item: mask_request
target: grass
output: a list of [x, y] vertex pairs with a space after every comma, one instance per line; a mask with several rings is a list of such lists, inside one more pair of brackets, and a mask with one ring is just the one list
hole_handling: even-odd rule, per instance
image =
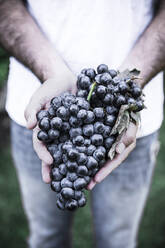
[[7, 54], [0, 48], [0, 88], [3, 86], [4, 82], [7, 78], [8, 72], [8, 67], [9, 59]]
[[[11, 156], [10, 147], [7, 141], [7, 145], [1, 145], [0, 150], [0, 214], [0, 247], [22, 248], [26, 247], [26, 239], [28, 235], [28, 231], [27, 222], [22, 208], [19, 187]], [[153, 248], [165, 248], [165, 216], [164, 212], [165, 204], [165, 199], [164, 195], [165, 189], [165, 167], [164, 163], [165, 159], [165, 122], [164, 122], [161, 129], [160, 134], [161, 148], [158, 156], [156, 169], [154, 175], [151, 189], [140, 228], [138, 240], [139, 242], [138, 248], [144, 248], [148, 247]], [[89, 200], [87, 206], [77, 211], [75, 217], [73, 233], [73, 240], [74, 248], [89, 248], [93, 247], [92, 234], [92, 222], [89, 204]], [[0, 88], [7, 77], [8, 63], [8, 59], [3, 54], [3, 59], [0, 58]], [[1, 49], [0, 51], [0, 57], [1, 55]]]

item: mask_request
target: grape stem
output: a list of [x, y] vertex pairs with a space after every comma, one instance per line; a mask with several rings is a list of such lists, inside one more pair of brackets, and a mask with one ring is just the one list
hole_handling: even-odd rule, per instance
[[96, 85], [96, 82], [93, 83], [87, 98], [87, 101], [90, 101], [91, 97]]

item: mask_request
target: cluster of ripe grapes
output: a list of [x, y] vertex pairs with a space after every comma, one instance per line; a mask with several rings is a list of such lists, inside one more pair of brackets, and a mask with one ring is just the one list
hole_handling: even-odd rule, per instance
[[73, 210], [79, 207], [83, 207], [86, 203], [86, 199], [83, 191], [93, 177], [104, 164], [108, 157], [108, 153], [116, 139], [116, 135], [111, 135], [111, 131], [117, 118], [121, 105], [127, 104], [134, 107], [134, 111], [138, 111], [142, 110], [144, 106], [142, 98], [142, 92], [140, 88], [134, 81], [129, 79], [121, 80], [115, 70], [109, 70], [107, 65], [102, 64], [97, 67], [97, 72], [93, 69], [83, 69], [77, 78], [77, 91], [76, 96], [67, 92], [52, 99], [48, 110], [41, 110], [37, 115], [38, 124], [41, 130], [38, 133], [38, 139], [44, 142], [54, 161], [51, 167], [51, 187], [57, 194], [57, 206], [61, 209]]

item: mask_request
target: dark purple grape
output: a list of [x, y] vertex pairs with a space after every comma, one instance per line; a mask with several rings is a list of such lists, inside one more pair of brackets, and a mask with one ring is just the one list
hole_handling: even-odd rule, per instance
[[109, 136], [111, 137], [106, 138], [104, 142], [104, 145], [107, 150], [110, 149], [113, 144], [115, 140], [115, 137], [113, 136]]
[[88, 160], [87, 165], [86, 165], [89, 170], [92, 169], [96, 168], [98, 165], [98, 163], [96, 159], [92, 156], [88, 156]]
[[58, 150], [56, 150], [53, 155], [54, 163], [56, 165], [60, 164], [62, 161], [62, 152]]
[[86, 119], [87, 115], [87, 111], [85, 109], [81, 109], [81, 111], [80, 109], [77, 115], [77, 117], [79, 120], [83, 120], [82, 121]]
[[83, 134], [88, 137], [92, 136], [94, 132], [94, 128], [92, 124], [87, 124], [83, 126]]
[[78, 106], [76, 104], [72, 104], [69, 109], [70, 110], [70, 114], [76, 116], [77, 116], [77, 114], [79, 110]]
[[50, 104], [52, 105], [55, 110], [57, 110], [62, 104], [62, 102], [61, 97], [55, 97], [51, 100]]
[[41, 130], [41, 131], [38, 132], [37, 137], [40, 141], [45, 142], [49, 141], [49, 137], [47, 133], [47, 132]]
[[105, 138], [109, 137], [112, 129], [110, 126], [104, 125], [103, 137]]
[[144, 106], [143, 101], [140, 100], [136, 102], [136, 108], [135, 112], [136, 112], [140, 111], [144, 109]]
[[117, 76], [113, 78], [113, 85], [117, 86], [118, 84], [119, 86], [120, 80]]
[[89, 139], [85, 139], [84, 142], [84, 146], [88, 146], [86, 147], [90, 146], [91, 142], [91, 140]]
[[93, 154], [93, 157], [99, 162], [103, 159], [105, 158], [105, 153], [100, 149], [96, 149]]
[[87, 90], [85, 89], [89, 89], [91, 82], [89, 77], [84, 75], [85, 76], [81, 78], [79, 84], [80, 89]]
[[78, 169], [78, 164], [74, 161], [68, 161], [66, 164], [69, 171], [73, 172], [76, 171], [77, 167]]
[[79, 135], [82, 135], [82, 129], [79, 127], [75, 128], [71, 128], [69, 132], [71, 138], [73, 138]]
[[81, 70], [81, 74], [85, 75], [84, 74], [86, 73], [87, 69], [85, 68]]
[[102, 134], [104, 131], [104, 124], [101, 122], [95, 122], [94, 125], [94, 132], [97, 134]]
[[119, 89], [121, 94], [123, 94], [127, 93], [129, 89], [127, 83], [125, 81], [121, 81], [119, 84]]
[[107, 72], [106, 72], [102, 74], [100, 78], [100, 82], [105, 85], [108, 85], [112, 80], [112, 79], [111, 75]]
[[96, 74], [95, 70], [92, 68], [88, 68], [90, 69], [87, 69], [85, 73], [87, 77], [88, 76], [90, 79], [94, 79]]
[[111, 69], [110, 68], [109, 72], [112, 78], [116, 77], [117, 76], [117, 72], [115, 70]]
[[62, 100], [63, 106], [66, 108], [70, 107], [71, 105], [76, 103], [76, 97], [74, 95], [70, 94], [66, 96], [64, 94], [64, 96]]
[[101, 85], [99, 85], [96, 90], [96, 93], [99, 98], [102, 99], [105, 97], [107, 90], [105, 86]]
[[84, 177], [82, 176], [87, 176], [88, 174], [88, 170], [86, 166], [82, 165], [78, 167], [77, 172], [78, 175]]
[[66, 153], [71, 149], [72, 149], [73, 145], [72, 146], [72, 142], [68, 141], [69, 142], [65, 142], [62, 146], [62, 150], [65, 154]]
[[76, 146], [76, 150], [77, 149], [79, 153], [85, 153], [85, 155], [87, 151], [87, 147], [83, 145], [81, 146]]
[[68, 132], [70, 129], [71, 128], [69, 123], [67, 122], [63, 122], [62, 125], [61, 130], [64, 132]]
[[78, 96], [76, 97], [81, 97], [86, 98], [88, 95], [88, 91], [86, 90], [79, 90], [76, 95]]
[[60, 192], [61, 190], [61, 183], [58, 181], [51, 181], [51, 186], [52, 190], [56, 192]]
[[107, 114], [111, 115], [115, 115], [118, 114], [119, 111], [118, 108], [117, 108], [113, 106], [107, 106], [106, 109]]
[[67, 201], [65, 205], [65, 208], [68, 210], [73, 211], [77, 209], [78, 207], [78, 203], [75, 199], [71, 199]]
[[48, 132], [49, 139], [54, 140], [54, 139], [58, 139], [60, 135], [60, 134], [59, 130], [50, 129]]
[[87, 154], [88, 156], [92, 156], [94, 151], [96, 150], [96, 146], [95, 146], [91, 144], [87, 149]]
[[[81, 120], [74, 116], [71, 116], [69, 119], [69, 124], [73, 127], [77, 127], [81, 125]], [[84, 111], [85, 111], [85, 110], [84, 109]]]
[[54, 118], [52, 117], [56, 116], [56, 110], [52, 107], [54, 106], [50, 106], [48, 110], [49, 116], [50, 118]]
[[94, 110], [93, 111], [97, 119], [102, 119], [104, 116], [105, 115], [104, 112], [103, 108], [99, 108], [98, 106], [98, 108], [94, 108]]
[[101, 83], [100, 80], [102, 74], [98, 74], [95, 76], [95, 80], [97, 84], [100, 84]]
[[40, 129], [44, 131], [48, 131], [50, 127], [50, 121], [48, 117], [46, 117], [42, 118], [39, 122], [39, 124], [38, 124]]
[[68, 158], [72, 161], [76, 161], [76, 160], [79, 156], [79, 151], [78, 153], [77, 149], [73, 148], [67, 151]]
[[53, 156], [54, 152], [58, 149], [58, 146], [56, 144], [52, 144], [47, 146], [47, 150], [49, 151], [52, 156]]
[[77, 103], [78, 107], [83, 108], [81, 109], [89, 110], [90, 106], [89, 102], [84, 99], [85, 98], [77, 97]]
[[75, 146], [80, 146], [84, 144], [84, 137], [80, 135], [79, 135], [74, 138], [73, 139], [73, 144], [77, 145]]
[[87, 183], [84, 178], [77, 178], [74, 182], [74, 189], [77, 190], [82, 190], [87, 184]]
[[59, 170], [60, 174], [64, 175], [64, 177], [67, 173], [67, 169], [66, 164], [62, 163], [64, 164], [60, 164], [59, 166]]
[[119, 108], [120, 106], [126, 104], [126, 98], [124, 96], [120, 95], [116, 98], [115, 102], [115, 106]]
[[73, 182], [78, 178], [77, 173], [73, 172], [68, 172], [67, 175], [68, 181], [69, 179], [72, 183]]
[[103, 100], [104, 104], [109, 105], [113, 104], [114, 98], [114, 96], [112, 94], [108, 93], [107, 93], [104, 98]]
[[60, 201], [58, 198], [56, 205], [57, 203], [57, 207], [61, 210], [64, 210], [65, 208], [65, 203]]
[[61, 187], [64, 188], [72, 188], [73, 184], [71, 181], [66, 178], [63, 178], [61, 181]]
[[61, 118], [57, 117], [53, 117], [55, 118], [51, 119], [50, 124], [53, 129], [56, 129], [60, 130], [61, 128], [63, 123]]
[[61, 193], [62, 196], [66, 199], [72, 199], [70, 198], [74, 197], [74, 190], [72, 188], [64, 187], [66, 188], [62, 188]]
[[65, 121], [68, 120], [69, 116], [69, 110], [63, 106], [62, 106], [58, 108], [56, 112], [56, 115], [61, 118], [61, 119]]
[[103, 136], [100, 134], [94, 134], [91, 138], [92, 144], [96, 146], [99, 146], [103, 144]]
[[103, 72], [108, 72], [108, 66], [104, 64], [100, 64], [97, 68], [97, 69], [98, 74], [105, 73]]
[[78, 200], [78, 206], [81, 207], [85, 206], [86, 204], [86, 198], [84, 196], [82, 197]]
[[44, 110], [40, 110], [36, 115], [38, 121], [39, 121], [45, 117], [49, 117], [49, 115], [48, 111]]
[[136, 86], [137, 87], [133, 87], [131, 91], [133, 97], [136, 98], [137, 98], [141, 95], [142, 91], [140, 87]]
[[50, 176], [52, 180], [56, 181], [60, 181], [63, 177], [62, 173], [61, 175], [58, 168], [55, 167], [51, 169], [51, 171]]
[[117, 118], [113, 115], [107, 115], [105, 119], [105, 124], [112, 127], [115, 123], [116, 119]]
[[134, 105], [136, 104], [136, 102], [134, 98], [130, 97], [127, 99], [127, 104]]
[[88, 159], [87, 155], [86, 155], [83, 153], [79, 153], [79, 156], [77, 160], [79, 166], [80, 165], [85, 165], [86, 164]]
[[74, 194], [75, 192], [74, 199], [79, 200], [82, 196], [82, 191], [75, 190]]
[[85, 118], [84, 123], [88, 124], [93, 123], [94, 119], [95, 121], [95, 116], [93, 112], [89, 110], [87, 112], [86, 120]]

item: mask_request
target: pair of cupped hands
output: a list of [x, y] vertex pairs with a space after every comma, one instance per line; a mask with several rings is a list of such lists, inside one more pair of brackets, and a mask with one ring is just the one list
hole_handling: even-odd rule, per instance
[[[42, 162], [42, 168], [41, 166], [43, 182], [50, 183], [51, 179], [50, 178], [50, 166], [53, 162], [53, 159], [46, 147], [39, 139], [38, 141], [37, 135], [39, 128], [37, 125], [37, 121], [36, 116], [37, 112], [42, 109], [46, 109], [49, 107], [50, 101], [53, 97], [57, 96], [66, 91], [69, 91], [75, 94], [76, 90], [76, 76], [72, 73], [68, 73], [67, 77], [59, 76], [58, 75], [45, 81], [36, 91], [32, 96], [28, 105], [25, 111], [25, 118], [27, 122], [26, 128], [33, 129], [33, 146], [35, 151]], [[130, 152], [135, 148], [136, 144], [136, 135], [138, 127], [133, 123], [131, 122], [126, 132], [125, 132], [116, 148], [116, 156], [112, 161], [108, 160], [105, 164], [97, 173], [88, 185], [86, 189], [90, 190], [98, 183], [99, 183], [105, 178], [126, 159]]]

